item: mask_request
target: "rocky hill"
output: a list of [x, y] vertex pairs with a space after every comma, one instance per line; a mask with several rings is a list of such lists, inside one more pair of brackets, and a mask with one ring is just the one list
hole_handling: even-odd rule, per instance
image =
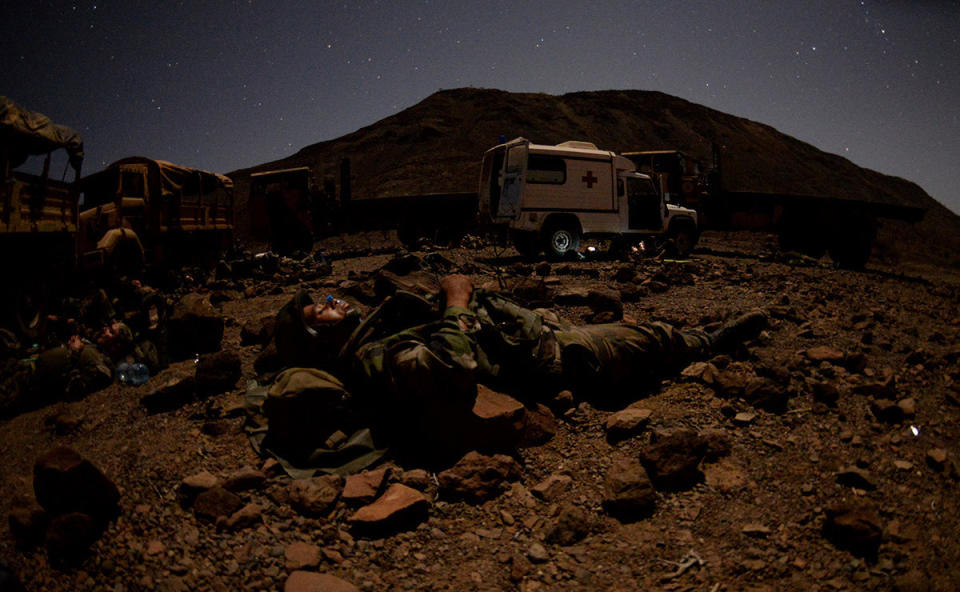
[[230, 173], [237, 185], [238, 206], [242, 213], [250, 172], [309, 165], [318, 179], [335, 177], [341, 157], [351, 158], [353, 195], [359, 198], [437, 192], [475, 191], [482, 153], [503, 138], [525, 137], [537, 143], [553, 144], [572, 139], [590, 141], [603, 148], [618, 151], [678, 148], [709, 164], [714, 142], [721, 147], [725, 184], [729, 190], [821, 195], [917, 206], [927, 209], [926, 219], [916, 227], [888, 222], [881, 230], [878, 250], [890, 258], [934, 258], [936, 263], [960, 264], [960, 218], [909, 181], [862, 168], [842, 157], [825, 152], [763, 124], [717, 111], [667, 94], [637, 90], [581, 92], [557, 96], [484, 89], [463, 88], [437, 92], [416, 105], [348, 135], [308, 146], [287, 158]]

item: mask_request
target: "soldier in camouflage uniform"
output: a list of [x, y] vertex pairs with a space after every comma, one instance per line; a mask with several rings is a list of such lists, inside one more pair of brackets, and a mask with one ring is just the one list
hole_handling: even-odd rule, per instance
[[[285, 365], [320, 369], [323, 375], [313, 374], [311, 379], [335, 381], [336, 413], [319, 413], [316, 408], [284, 407], [284, 413], [319, 421], [322, 414], [350, 424], [343, 414], [362, 414], [365, 421], [387, 418], [388, 427], [415, 418], [414, 429], [470, 412], [478, 382], [502, 391], [526, 395], [573, 386], [580, 396], [609, 397], [654, 373], [663, 373], [758, 334], [767, 321], [763, 313], [751, 313], [711, 335], [699, 330], [679, 330], [664, 323], [573, 326], [549, 311], [527, 309], [498, 294], [474, 289], [468, 277], [454, 274], [441, 280], [442, 314], [436, 302], [401, 290], [389, 297], [364, 320], [347, 304], [335, 299], [316, 303], [302, 290], [278, 312], [275, 339], [278, 352]], [[271, 393], [282, 398], [281, 388]], [[343, 384], [328, 372], [342, 378]]]

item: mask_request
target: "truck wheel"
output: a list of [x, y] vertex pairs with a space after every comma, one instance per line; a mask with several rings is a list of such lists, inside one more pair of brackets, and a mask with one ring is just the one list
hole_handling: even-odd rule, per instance
[[669, 234], [672, 244], [670, 250], [672, 255], [679, 258], [684, 258], [688, 256], [693, 249], [697, 242], [698, 237], [695, 229], [686, 224], [673, 227]]
[[511, 233], [511, 240], [514, 247], [523, 257], [529, 259], [534, 258], [539, 254], [540, 250], [536, 234], [531, 232], [516, 231]]
[[578, 229], [566, 224], [549, 226], [544, 234], [545, 242], [545, 249], [548, 259], [556, 261], [561, 260], [571, 252], [575, 252], [579, 249], [580, 239], [580, 233]]

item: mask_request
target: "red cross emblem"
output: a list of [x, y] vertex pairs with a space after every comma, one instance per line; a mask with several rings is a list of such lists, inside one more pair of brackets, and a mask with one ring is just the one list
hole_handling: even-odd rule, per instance
[[588, 170], [585, 176], [584, 175], [581, 179], [582, 182], [586, 183], [588, 188], [592, 188], [593, 184], [598, 182], [600, 180], [593, 175], [592, 171]]

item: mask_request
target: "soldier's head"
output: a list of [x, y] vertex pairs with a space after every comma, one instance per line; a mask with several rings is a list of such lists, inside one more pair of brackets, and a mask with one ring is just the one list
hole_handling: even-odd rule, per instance
[[134, 343], [133, 333], [127, 325], [118, 321], [114, 321], [104, 326], [97, 336], [97, 343], [101, 351], [114, 358], [120, 357], [126, 355], [133, 349]]
[[337, 349], [344, 344], [361, 320], [360, 311], [355, 308], [345, 301], [329, 295], [316, 302], [308, 304], [302, 310], [304, 323], [317, 335], [330, 342], [331, 346]]

